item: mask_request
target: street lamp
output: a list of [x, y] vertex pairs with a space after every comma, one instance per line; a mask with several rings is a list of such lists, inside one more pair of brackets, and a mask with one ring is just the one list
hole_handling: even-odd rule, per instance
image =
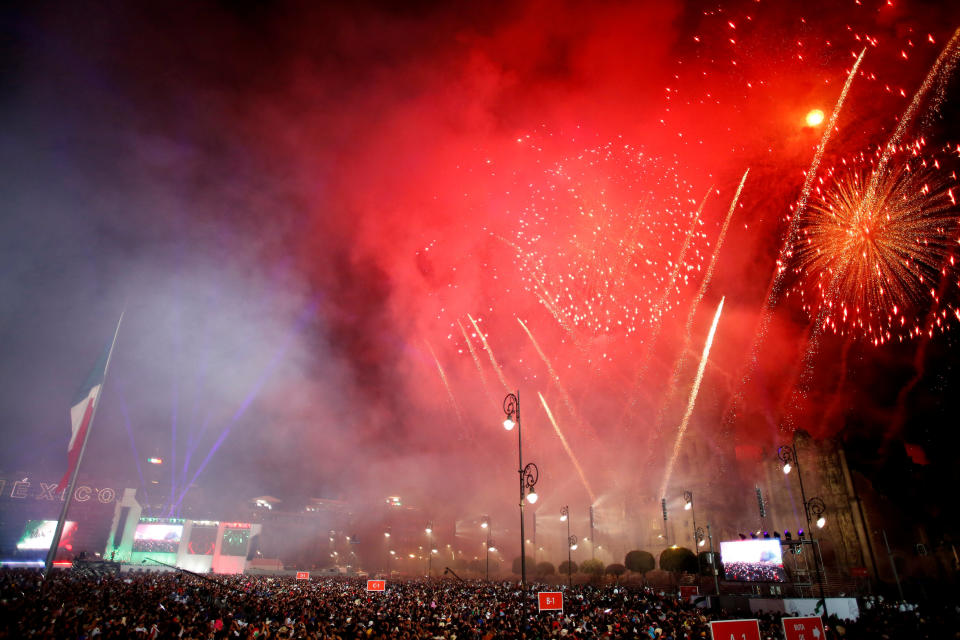
[[572, 587], [572, 556], [571, 551], [576, 548], [576, 537], [570, 534], [569, 507], [565, 505], [560, 509], [561, 517], [561, 521], [566, 522], [567, 526], [568, 556], [568, 581], [570, 586]]
[[503, 425], [508, 432], [516, 425], [518, 437], [518, 470], [520, 485], [520, 540], [521, 562], [521, 584], [525, 589], [526, 583], [526, 568], [524, 518], [523, 509], [525, 501], [534, 504], [538, 498], [534, 488], [538, 480], [539, 472], [537, 466], [532, 462], [524, 466], [522, 456], [522, 446], [519, 389], [516, 394], [511, 393], [506, 395], [503, 404], [503, 409], [506, 416]]
[[432, 570], [433, 541], [432, 531], [433, 533], [432, 523], [428, 522], [425, 531], [428, 537], [428, 541], [431, 552], [432, 553], [428, 553], [428, 564], [427, 577], [430, 577]]
[[384, 536], [386, 541], [385, 545], [388, 551], [386, 559], [387, 569], [387, 574], [389, 577], [390, 555], [394, 552], [389, 550], [389, 545], [391, 534], [390, 530], [388, 529], [384, 532]]
[[[821, 497], [814, 497], [808, 500], [805, 493], [796, 445], [796, 439], [794, 435], [794, 445], [782, 445], [778, 450], [778, 457], [784, 464], [783, 468], [786, 475], [795, 466], [797, 470], [798, 482], [801, 494], [805, 517], [812, 545], [814, 540], [811, 528], [811, 514], [815, 515], [818, 528], [825, 526], [827, 520], [822, 516], [827, 507]], [[816, 550], [814, 550], [814, 559], [821, 596], [824, 600], [824, 612], [826, 616], [826, 597], [823, 578], [822, 557], [818, 564]]]
[[698, 548], [699, 547], [703, 547], [706, 543], [705, 535], [704, 531], [702, 527], [695, 528], [695, 535]]
[[489, 516], [484, 516], [481, 522], [481, 528], [485, 529], [487, 533], [487, 538], [485, 543], [486, 551], [486, 573], [485, 571], [486, 578], [489, 582], [489, 555], [491, 550], [495, 551], [495, 547], [493, 546], [492, 533], [492, 528]]
[[709, 541], [711, 572], [713, 577], [716, 593], [718, 597], [720, 594], [718, 579], [718, 574], [716, 566], [716, 561], [714, 553], [714, 548], [712, 539], [712, 535], [710, 523], [708, 521], [707, 526], [707, 536]]
[[690, 491], [684, 491], [684, 499], [685, 503], [684, 508], [686, 510], [691, 511], [692, 522], [694, 534], [694, 540], [695, 544], [698, 542], [696, 520], [695, 515], [695, 511], [693, 503], [693, 493]]
[[808, 517], [808, 523], [810, 519], [810, 515], [816, 517], [816, 524], [818, 528], [823, 528], [827, 522], [823, 515], [826, 510], [826, 506], [823, 500], [817, 496], [807, 501], [806, 506], [809, 512]]

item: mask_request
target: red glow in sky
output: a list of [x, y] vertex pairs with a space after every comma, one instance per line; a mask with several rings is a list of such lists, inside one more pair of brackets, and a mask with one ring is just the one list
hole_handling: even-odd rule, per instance
[[[867, 49], [824, 157], [823, 168], [883, 147], [931, 66], [960, 25], [960, 10], [949, 3], [816, 1], [796, 3], [744, 0], [709, 5], [697, 2], [483, 3], [473, 6], [191, 6], [178, 13], [131, 7], [100, 22], [77, 10], [20, 17], [24, 33], [41, 33], [58, 46], [25, 45], [24, 69], [9, 111], [19, 147], [40, 155], [29, 174], [58, 178], [19, 181], [26, 238], [32, 211], [68, 211], [83, 201], [83, 215], [51, 214], [43, 229], [71, 229], [53, 239], [41, 234], [6, 272], [47, 275], [41, 286], [11, 288], [9, 300], [32, 300], [37, 291], [75, 291], [76, 265], [97, 264], [83, 280], [136, 293], [162, 290], [132, 277], [133, 266], [156, 260], [150, 273], [179, 274], [155, 308], [178, 311], [164, 327], [176, 347], [202, 334], [222, 372], [256, 361], [256, 371], [230, 380], [233, 397], [207, 414], [193, 408], [183, 390], [163, 376], [164, 402], [175, 396], [181, 437], [205, 424], [200, 459], [261, 374], [279, 351], [285, 360], [251, 405], [258, 413], [224, 439], [226, 449], [244, 432], [258, 439], [248, 462], [273, 478], [315, 473], [336, 490], [355, 451], [371, 458], [369, 490], [402, 495], [433, 490], [431, 456], [451, 456], [479, 475], [512, 447], [500, 430], [503, 394], [522, 389], [529, 451], [557, 491], [585, 491], [576, 475], [564, 472], [570, 457], [536, 397], [540, 393], [596, 492], [614, 490], [620, 468], [610, 452], [668, 451], [699, 362], [687, 357], [676, 393], [663, 397], [680, 355], [700, 349], [719, 299], [725, 299], [689, 434], [712, 435], [737, 389], [768, 285], [778, 269], [793, 274], [793, 265], [775, 262], [828, 115], [858, 55]], [[760, 351], [758, 374], [745, 385], [744, 411], [719, 453], [777, 434], [808, 342], [810, 315], [795, 295], [779, 303]], [[883, 367], [912, 362], [913, 346], [866, 356], [881, 361], [840, 384], [841, 339], [823, 344], [801, 427], [817, 434], [836, 434], [852, 411], [883, 433], [897, 390], [871, 391]], [[956, 149], [958, 86], [952, 67], [945, 67], [909, 134], [932, 148]], [[207, 380], [210, 367], [184, 347], [158, 349], [128, 367], [165, 364], [170, 379]], [[933, 316], [945, 350], [960, 315], [952, 313], [956, 274], [952, 263], [938, 271], [950, 280]], [[697, 295], [740, 178], [750, 171], [701, 305]], [[226, 308], [237, 311], [235, 342], [217, 342], [225, 332], [179, 320], [212, 316]], [[227, 255], [238, 281], [202, 289], [194, 259], [216, 274], [227, 271]], [[22, 313], [4, 326], [31, 332], [33, 307], [21, 302]], [[939, 172], [952, 186], [958, 153], [945, 154]], [[825, 169], [814, 176], [817, 193], [829, 192], [833, 174]], [[93, 248], [59, 265], [62, 246]], [[316, 318], [297, 324], [306, 301], [318, 301]], [[108, 230], [78, 242], [72, 226]], [[305, 452], [324, 452], [333, 462], [321, 469]], [[265, 345], [254, 359], [234, 345]], [[57, 185], [57, 206], [44, 207], [51, 184]], [[698, 304], [690, 337], [684, 325], [693, 304]], [[262, 302], [268, 322], [244, 305]], [[917, 302], [916, 316], [922, 325], [930, 306]], [[199, 307], [172, 304], [193, 294]], [[155, 380], [127, 385], [132, 396]], [[253, 426], [275, 424], [278, 436]], [[51, 301], [48, 316], [64, 315]]]

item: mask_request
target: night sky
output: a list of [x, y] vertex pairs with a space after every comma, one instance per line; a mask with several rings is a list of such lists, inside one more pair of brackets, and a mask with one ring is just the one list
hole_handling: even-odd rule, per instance
[[[857, 443], [854, 464], [879, 469], [903, 441], [922, 445], [933, 464], [950, 462], [956, 447], [958, 298], [956, 172], [960, 163], [958, 49], [960, 6], [946, 1], [738, 2], [222, 3], [15, 3], [0, 10], [0, 182], [3, 201], [0, 219], [0, 468], [59, 475], [66, 464], [70, 400], [126, 310], [84, 471], [136, 482], [148, 455], [164, 458], [165, 490], [177, 494], [190, 482], [232, 496], [457, 499], [458, 510], [483, 513], [515, 499], [515, 439], [501, 429], [503, 394], [521, 389], [525, 454], [542, 468], [541, 491], [571, 501], [608, 494], [639, 461], [657, 486], [678, 432], [717, 304], [725, 299], [686, 434], [710, 441], [731, 466], [735, 446], [776, 446], [796, 428]], [[890, 166], [923, 178], [907, 185], [920, 203], [906, 214], [921, 219], [897, 238], [903, 282], [887, 282], [879, 300], [857, 307], [857, 286], [871, 286], [869, 269], [846, 288], [798, 259], [810, 213], [853, 174], [868, 180], [891, 143]], [[807, 112], [819, 108], [829, 120], [853, 65], [866, 50], [817, 167], [813, 166], [826, 124], [807, 125]], [[720, 248], [719, 237], [742, 175], [750, 169]], [[923, 217], [936, 196], [947, 213], [934, 224]], [[930, 73], [929, 88], [908, 108]]]

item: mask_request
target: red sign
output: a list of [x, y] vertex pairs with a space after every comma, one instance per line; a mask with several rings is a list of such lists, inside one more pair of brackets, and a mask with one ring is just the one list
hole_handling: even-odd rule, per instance
[[825, 639], [825, 632], [821, 618], [818, 615], [813, 617], [786, 617], [782, 618], [783, 627], [786, 640], [820, 640]]
[[861, 578], [866, 578], [868, 575], [868, 570], [864, 567], [853, 567], [849, 570], [852, 577]]
[[296, 574], [296, 580], [309, 580], [310, 576], [309, 572], [298, 571]]
[[385, 580], [367, 580], [367, 592], [385, 592]]
[[539, 611], [563, 611], [563, 596], [562, 592], [538, 592]]
[[713, 640], [761, 640], [758, 620], [754, 619], [742, 619], [738, 620], [718, 621], [711, 622], [711, 636]]
[[688, 600], [692, 596], [696, 596], [698, 593], [698, 587], [694, 585], [682, 585], [679, 587], [680, 595], [681, 600]]

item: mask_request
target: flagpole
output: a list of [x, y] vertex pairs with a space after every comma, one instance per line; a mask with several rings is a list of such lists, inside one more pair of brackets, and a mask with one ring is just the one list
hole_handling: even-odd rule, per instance
[[115, 331], [104, 369], [104, 378], [92, 410], [90, 421], [87, 427], [78, 457], [65, 493], [63, 504], [55, 531], [51, 546], [47, 553], [44, 570], [44, 577], [48, 574], [52, 567], [66, 521], [67, 512], [72, 501], [75, 484], [77, 480], [80, 466], [93, 424], [98, 406], [103, 395], [110, 363], [125, 311], [122, 312]]

